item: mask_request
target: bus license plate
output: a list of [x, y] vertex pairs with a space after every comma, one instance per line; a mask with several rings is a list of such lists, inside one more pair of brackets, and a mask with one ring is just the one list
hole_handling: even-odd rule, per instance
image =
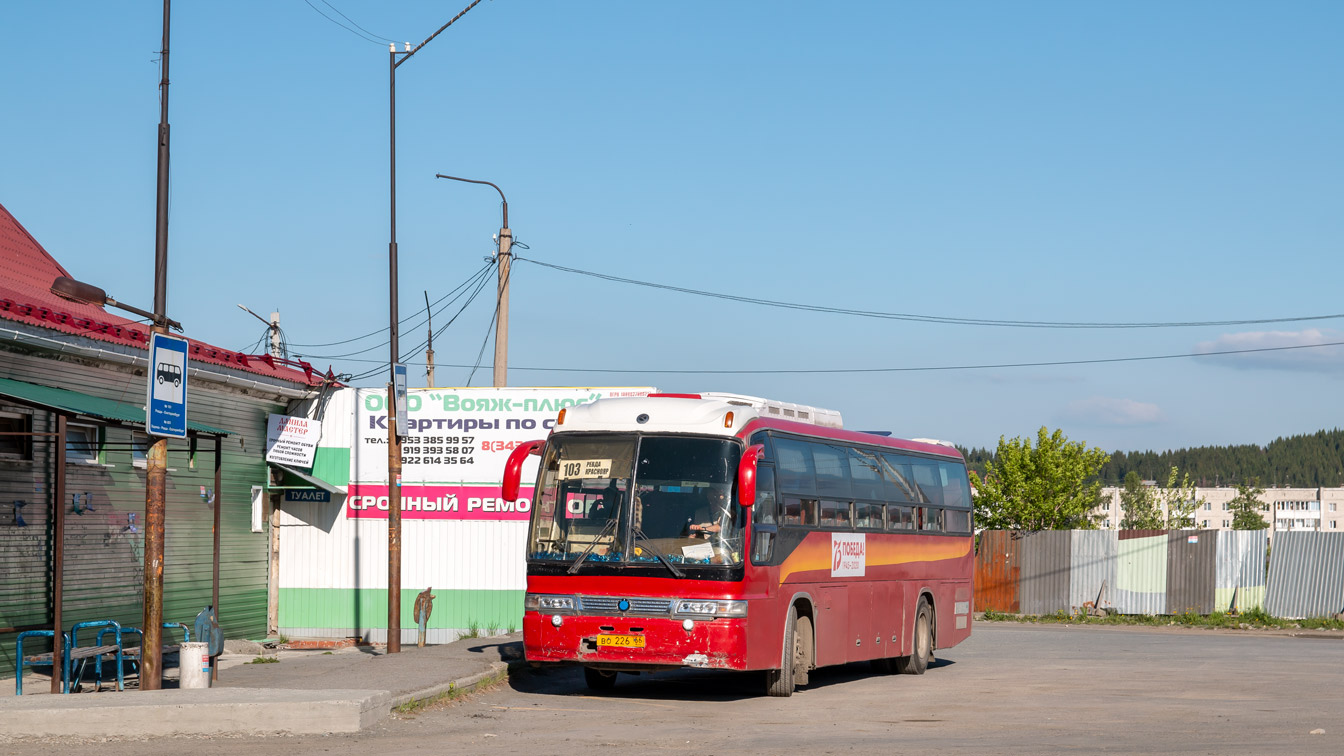
[[596, 643], [600, 647], [604, 646], [628, 648], [645, 648], [645, 637], [641, 635], [625, 635], [599, 634], [596, 639]]

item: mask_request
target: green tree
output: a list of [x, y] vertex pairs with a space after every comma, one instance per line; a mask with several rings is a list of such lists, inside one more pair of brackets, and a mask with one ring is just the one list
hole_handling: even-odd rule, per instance
[[1035, 530], [1056, 529], [1095, 529], [1104, 516], [1093, 513], [1101, 501], [1101, 481], [1096, 475], [1111, 456], [1107, 451], [1087, 447], [1086, 442], [1070, 442], [1058, 428], [1052, 433], [1041, 426], [1034, 449], [1030, 439], [1018, 438], [1007, 440], [1001, 437], [993, 460], [987, 462], [984, 478], [972, 471], [971, 480], [976, 492], [974, 499], [976, 524], [978, 528]]
[[1238, 484], [1238, 494], [1229, 504], [1230, 509], [1234, 514], [1232, 524], [1234, 530], [1261, 530], [1269, 528], [1269, 524], [1259, 512], [1262, 503], [1259, 498], [1264, 493], [1264, 489], [1258, 485], [1258, 479], [1253, 478], [1249, 484]]
[[1196, 488], [1188, 473], [1181, 476], [1177, 467], [1173, 466], [1170, 470], [1166, 484], [1160, 495], [1162, 505], [1166, 512], [1166, 527], [1170, 529], [1187, 529], [1195, 527], [1194, 513], [1206, 502], [1197, 496]]
[[1150, 487], [1144, 486], [1137, 472], [1131, 469], [1125, 476], [1123, 489], [1120, 494], [1121, 506], [1123, 513], [1120, 525], [1120, 529], [1161, 529], [1164, 525], [1163, 515], [1157, 497]]

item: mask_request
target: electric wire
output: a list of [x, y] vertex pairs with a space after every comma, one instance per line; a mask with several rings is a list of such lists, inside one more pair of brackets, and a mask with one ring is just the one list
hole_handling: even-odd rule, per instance
[[384, 42], [395, 44], [396, 40], [379, 35], [372, 32], [363, 27], [326, 0], [320, 0], [323, 4], [330, 8], [361, 31]]
[[507, 288], [512, 272], [511, 265], [502, 284], [498, 287], [495, 307], [477, 356], [475, 364], [469, 374], [466, 385], [470, 387], [475, 373], [481, 365], [485, 348], [489, 340], [491, 332], [494, 328], [499, 315], [502, 302], [502, 294]]
[[[311, 344], [290, 344], [297, 348], [317, 348], [342, 345], [390, 331], [388, 326], [354, 337], [334, 342]], [[490, 269], [495, 262], [491, 261], [475, 272], [465, 281], [434, 302], [433, 304], [437, 305], [454, 294], [460, 289], [470, 286], [482, 272]], [[421, 316], [417, 314], [413, 314], [399, 321], [399, 327]], [[382, 343], [385, 344], [390, 343], [390, 340]], [[420, 327], [417, 325], [410, 328]]]
[[880, 319], [955, 325], [968, 325], [994, 327], [1071, 329], [1121, 329], [1199, 327], [1212, 327], [1314, 321], [1344, 318], [1344, 313], [1293, 317], [1207, 321], [1129, 322], [1043, 321], [972, 318], [873, 311], [789, 302], [714, 292], [627, 278], [548, 263], [515, 255], [515, 261], [522, 261], [564, 272], [615, 282], [705, 297], [778, 308]]
[[[342, 359], [359, 355], [385, 347], [390, 344], [390, 339], [366, 348], [344, 354], [337, 355], [307, 354], [303, 356], [321, 359]], [[476, 272], [473, 278], [456, 288], [453, 292], [457, 292], [465, 286], [478, 283], [477, 278], [488, 278], [492, 266], [486, 266]], [[437, 310], [431, 311], [434, 315], [448, 308], [455, 301], [467, 292], [463, 290], [446, 302]], [[421, 324], [417, 323], [405, 330], [413, 330], [419, 328]], [[418, 315], [413, 315], [405, 320], [422, 317]], [[442, 302], [444, 298], [440, 298], [435, 304]]]
[[[679, 369], [593, 368], [509, 366], [509, 370], [547, 372], [622, 374], [731, 375], [819, 374], [846, 374], [926, 372], [1088, 365], [1150, 361], [1289, 351], [1344, 346], [1344, 341], [1312, 344], [1142, 356], [1007, 363], [871, 368], [740, 369]], [[465, 368], [472, 366], [438, 363], [435, 367]]]
[[[334, 24], [367, 41], [381, 46], [383, 43], [373, 37], [378, 36], [364, 31], [359, 31], [333, 18], [315, 5], [309, 0], [303, 1], [315, 12]], [[333, 7], [335, 11], [344, 17], [343, 13]], [[389, 42], [392, 40], [386, 40], [386, 38], [380, 38]], [[323, 0], [324, 4], [331, 6], [327, 3]]]
[[[471, 294], [448, 322], [434, 332], [434, 336], [439, 336], [446, 331], [477, 297], [489, 280], [489, 275], [482, 275]], [[372, 363], [379, 363], [381, 367], [377, 367], [363, 373], [351, 376], [350, 380], [359, 380], [380, 373], [388, 363], [382, 360], [360, 359], [353, 359], [349, 361]], [[402, 357], [403, 363], [420, 365], [420, 363], [411, 363], [406, 361], [422, 352], [427, 346], [429, 339], [427, 338], [408, 354]], [[493, 262], [485, 269], [486, 273], [493, 266]], [[454, 367], [468, 367], [463, 365]]]

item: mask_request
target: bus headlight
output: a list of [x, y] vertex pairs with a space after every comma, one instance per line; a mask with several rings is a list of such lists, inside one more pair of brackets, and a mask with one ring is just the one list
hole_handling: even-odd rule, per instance
[[747, 616], [747, 601], [707, 600], [680, 600], [675, 604], [674, 615], [707, 618], [722, 617], [726, 618], [743, 617]]
[[576, 607], [575, 597], [560, 595], [526, 594], [525, 599], [525, 610], [529, 611], [556, 612], [573, 612]]

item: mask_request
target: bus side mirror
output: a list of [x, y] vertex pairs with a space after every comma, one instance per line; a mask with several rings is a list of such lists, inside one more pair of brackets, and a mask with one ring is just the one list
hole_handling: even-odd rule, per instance
[[535, 440], [522, 443], [513, 450], [507, 460], [502, 483], [502, 497], [505, 501], [514, 502], [518, 497], [523, 464], [530, 455], [539, 453], [545, 442], [544, 440]]
[[764, 445], [757, 444], [747, 448], [744, 452], [739, 463], [737, 479], [739, 505], [749, 508], [753, 505], [756, 497], [756, 483], [757, 465], [764, 452]]

